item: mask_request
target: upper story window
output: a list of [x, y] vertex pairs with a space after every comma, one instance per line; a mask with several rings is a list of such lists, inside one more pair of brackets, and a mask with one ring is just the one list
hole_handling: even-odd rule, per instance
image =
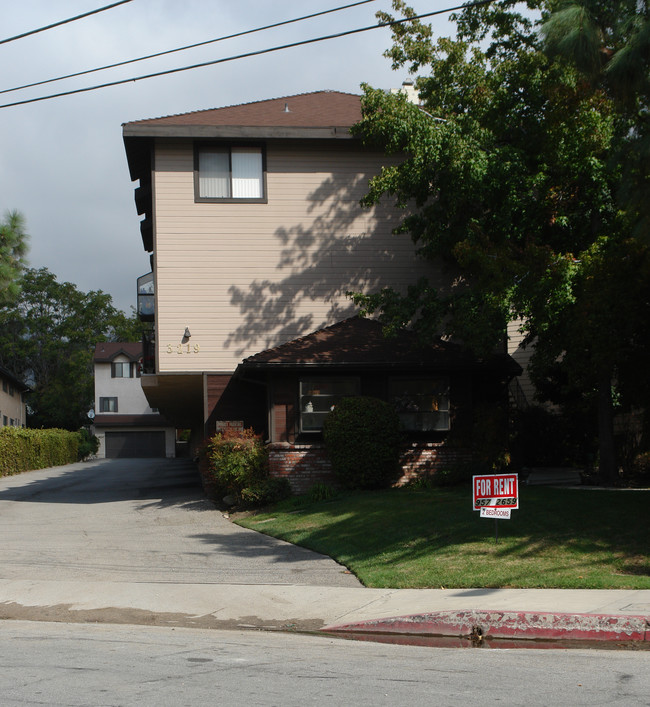
[[113, 362], [111, 365], [111, 378], [129, 378], [133, 377], [133, 365], [129, 362]]
[[262, 146], [215, 145], [211, 146], [202, 145], [197, 147], [195, 155], [195, 197], [197, 201], [244, 202], [262, 202], [266, 201], [265, 186], [265, 156]]

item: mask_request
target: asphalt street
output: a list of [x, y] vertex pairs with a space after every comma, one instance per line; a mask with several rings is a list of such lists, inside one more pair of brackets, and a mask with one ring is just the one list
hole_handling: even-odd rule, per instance
[[520, 705], [524, 707], [556, 705], [614, 706], [649, 705], [650, 675], [647, 652], [536, 650], [437, 649], [347, 641], [325, 637], [262, 632], [214, 631], [157, 627], [59, 624], [16, 621], [0, 623], [0, 691], [2, 705], [76, 706], [97, 705], [109, 706], [174, 707], [221, 704], [302, 707], [309, 704], [386, 706], [411, 705], [442, 705], [449, 707], [475, 705]]

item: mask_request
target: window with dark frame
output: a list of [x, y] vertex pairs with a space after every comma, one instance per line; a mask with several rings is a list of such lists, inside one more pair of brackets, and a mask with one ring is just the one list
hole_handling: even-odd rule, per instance
[[355, 377], [339, 377], [335, 378], [321, 377], [301, 379], [299, 384], [300, 426], [301, 432], [312, 433], [322, 431], [324, 419], [342, 398], [358, 396], [360, 392], [360, 380]]
[[195, 152], [195, 201], [220, 202], [266, 202], [265, 167], [265, 154], [261, 145], [198, 145]]
[[402, 427], [408, 431], [448, 431], [450, 427], [449, 382], [446, 377], [422, 378], [393, 378], [389, 380], [389, 398], [398, 413]]
[[99, 404], [100, 412], [118, 412], [118, 397], [99, 397]]
[[113, 362], [111, 365], [111, 378], [129, 378], [133, 377], [133, 365], [129, 362]]

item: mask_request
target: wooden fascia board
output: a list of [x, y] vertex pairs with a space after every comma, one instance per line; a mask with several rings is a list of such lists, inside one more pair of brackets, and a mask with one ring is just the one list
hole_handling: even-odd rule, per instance
[[296, 127], [217, 126], [204, 126], [190, 125], [186, 126], [144, 125], [132, 125], [126, 124], [123, 128], [123, 137], [128, 138], [182, 138], [205, 139], [353, 139], [349, 127], [320, 127], [316, 128]]

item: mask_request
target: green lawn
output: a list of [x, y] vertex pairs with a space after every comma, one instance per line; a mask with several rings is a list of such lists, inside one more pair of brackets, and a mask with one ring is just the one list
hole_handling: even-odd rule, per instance
[[560, 489], [524, 486], [520, 491], [520, 509], [512, 512], [512, 520], [498, 520], [499, 541], [495, 542], [495, 520], [483, 519], [471, 507], [470, 487], [421, 491], [404, 489], [359, 493], [345, 493], [331, 501], [310, 504], [306, 498], [291, 499], [268, 512], [238, 518], [238, 524], [332, 556], [352, 571], [366, 586], [399, 588], [512, 587], [601, 588], [650, 588], [650, 490], [605, 491], [594, 489]]

